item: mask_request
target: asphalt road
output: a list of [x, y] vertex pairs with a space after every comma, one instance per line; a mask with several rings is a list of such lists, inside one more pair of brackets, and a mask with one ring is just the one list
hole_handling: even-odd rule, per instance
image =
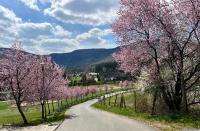
[[158, 129], [155, 129], [143, 123], [121, 116], [106, 112], [100, 110], [94, 109], [94, 108], [90, 106], [98, 101], [95, 99], [96, 100], [91, 100], [81, 104], [75, 106], [68, 110], [66, 113], [68, 116], [63, 122], [57, 129], [56, 131], [155, 131]]

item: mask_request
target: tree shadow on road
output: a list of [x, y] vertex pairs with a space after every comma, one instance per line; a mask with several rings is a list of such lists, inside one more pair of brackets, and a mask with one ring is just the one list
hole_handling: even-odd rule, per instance
[[65, 119], [72, 119], [78, 117], [77, 115], [73, 114], [69, 115], [65, 115]]

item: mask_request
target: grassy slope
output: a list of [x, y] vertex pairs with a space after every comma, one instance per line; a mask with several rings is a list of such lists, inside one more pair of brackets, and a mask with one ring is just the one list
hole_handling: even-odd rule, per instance
[[[114, 98], [111, 99], [111, 106], [108, 105], [108, 100], [106, 100], [106, 104], [105, 105], [103, 104], [97, 103], [93, 105], [93, 107], [110, 112], [121, 115], [126, 116], [130, 118], [145, 122], [146, 123], [162, 130], [163, 131], [172, 131], [181, 130], [185, 128], [200, 128], [200, 117], [196, 116], [188, 115], [183, 115], [179, 114], [173, 115], [175, 114], [167, 115], [159, 115], [151, 116], [150, 114], [146, 113], [135, 112], [133, 108], [133, 96], [131, 95], [127, 95], [126, 98], [127, 108], [125, 109], [120, 109], [119, 106], [115, 107], [113, 106], [114, 100]], [[118, 97], [118, 102], [116, 103], [119, 103], [119, 99]]]

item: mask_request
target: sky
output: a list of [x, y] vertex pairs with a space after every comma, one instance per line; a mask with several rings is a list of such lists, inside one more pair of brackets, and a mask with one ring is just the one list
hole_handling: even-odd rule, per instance
[[0, 0], [0, 47], [10, 47], [14, 42], [18, 41], [22, 42], [23, 48], [26, 51], [37, 54], [64, 53], [79, 49], [100, 48], [113, 48], [117, 46], [116, 41], [116, 37], [113, 35], [111, 27], [112, 23], [117, 17], [117, 12], [119, 9], [119, 0]]

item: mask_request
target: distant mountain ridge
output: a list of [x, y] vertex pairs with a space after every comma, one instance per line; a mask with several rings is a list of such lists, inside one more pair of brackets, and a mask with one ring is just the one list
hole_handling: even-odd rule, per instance
[[[83, 49], [77, 50], [67, 53], [54, 53], [49, 55], [51, 56], [53, 61], [61, 66], [66, 68], [67, 69], [71, 71], [77, 72], [81, 72], [83, 71], [92, 65], [99, 63], [113, 61], [112, 54], [115, 52], [119, 51], [119, 47], [111, 49]], [[0, 58], [3, 57], [3, 52], [7, 50], [11, 50], [8, 48], [0, 48]]]
[[115, 52], [119, 51], [119, 48], [115, 48], [111, 49], [86, 49], [76, 50], [72, 52], [68, 53], [52, 54], [50, 55], [55, 62], [60, 65], [78, 72], [80, 72], [84, 70], [90, 66], [96, 64], [96, 63], [100, 63], [104, 62], [113, 61], [112, 54]]

